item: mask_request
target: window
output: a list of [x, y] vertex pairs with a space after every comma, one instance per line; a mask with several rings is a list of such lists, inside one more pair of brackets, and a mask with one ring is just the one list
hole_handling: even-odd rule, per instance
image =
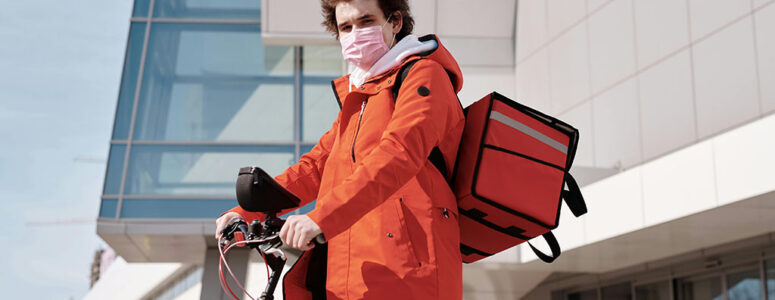
[[592, 289], [590, 290], [582, 291], [569, 294], [567, 298], [569, 300], [598, 300], [598, 294], [596, 289]]
[[227, 19], [256, 20], [260, 19], [261, 13], [261, 1], [257, 0], [156, 0], [154, 6], [154, 18], [178, 18], [201, 19]]
[[682, 280], [680, 287], [681, 287], [680, 298], [682, 300], [722, 300], [723, 298], [721, 280], [721, 276], [712, 276], [699, 279]]
[[292, 142], [294, 138], [294, 104], [293, 47], [266, 47], [261, 44], [260, 27], [255, 25], [171, 24], [155, 24], [151, 30], [141, 98], [138, 108], [134, 140], [205, 141], [226, 142], [240, 141], [261, 142]]
[[[236, 205], [234, 185], [239, 167], [255, 165], [276, 176], [306, 153], [331, 126], [339, 110], [329, 81], [342, 75], [344, 69], [339, 46], [268, 46], [261, 43], [261, 0], [135, 0], [126, 52], [100, 212], [102, 218], [214, 218], [221, 212]], [[292, 213], [306, 212], [314, 208], [314, 202]]]
[[602, 288], [602, 300], [632, 300], [632, 290], [631, 286], [629, 282], [622, 283], [608, 286]]
[[758, 268], [731, 273], [727, 275], [727, 300], [756, 300], [763, 299], [762, 290], [762, 282], [760, 278], [760, 273]]
[[129, 36], [124, 64], [116, 113], [113, 132], [113, 140], [125, 140], [128, 138], [131, 119], [138, 78], [145, 33], [146, 29], [146, 23], [132, 22], [130, 26]]
[[635, 300], [670, 300], [670, 286], [668, 281], [658, 281], [660, 282], [651, 283], [638, 286], [635, 287]]
[[775, 299], [775, 259], [771, 259], [765, 263], [766, 271], [767, 294], [767, 300], [771, 300]]
[[103, 194], [108, 195], [118, 195], [120, 192], [121, 180], [122, 180], [124, 164], [126, 152], [126, 145], [116, 144], [111, 145], [105, 179]]
[[200, 196], [205, 195], [234, 197], [235, 191], [235, 185], [239, 168], [251, 165], [261, 166], [265, 171], [274, 176], [279, 174], [293, 163], [294, 157], [294, 148], [287, 146], [229, 146], [157, 145], [135, 145], [132, 150], [124, 194], [133, 195], [185, 195]]

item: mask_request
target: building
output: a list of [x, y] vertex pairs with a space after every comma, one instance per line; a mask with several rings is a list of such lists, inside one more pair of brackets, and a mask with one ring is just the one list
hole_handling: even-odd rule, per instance
[[[435, 32], [460, 63], [466, 81], [459, 97], [465, 106], [493, 90], [571, 123], [582, 132], [573, 172], [580, 181], [590, 212], [577, 220], [565, 208], [556, 234], [565, 252], [554, 264], [544, 264], [520, 246], [464, 268], [464, 298], [468, 299], [775, 299], [775, 172], [774, 139], [775, 115], [775, 0], [726, 1], [676, 0], [489, 0], [485, 6], [462, 0], [413, 1], [417, 35]], [[119, 294], [128, 299], [225, 299], [215, 277], [218, 256], [212, 236], [216, 214], [234, 205], [233, 186], [237, 168], [254, 163], [278, 173], [307, 151], [332, 121], [337, 109], [327, 81], [346, 72], [336, 42], [321, 29], [318, 4], [303, 0], [205, 1], [136, 0], [134, 9], [97, 232], [121, 257], [99, 280], [87, 298]], [[251, 292], [262, 289], [263, 268], [257, 257], [239, 251], [230, 257]]]

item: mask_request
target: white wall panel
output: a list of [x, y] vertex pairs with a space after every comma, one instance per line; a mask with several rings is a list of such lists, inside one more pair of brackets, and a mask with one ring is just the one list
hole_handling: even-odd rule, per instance
[[713, 142], [716, 159], [717, 184], [720, 203], [724, 204], [741, 199], [771, 191], [775, 186], [775, 157], [772, 153], [775, 148], [775, 114], [744, 126], [732, 132], [714, 138]]
[[591, 13], [597, 9], [598, 9], [604, 5], [609, 4], [607, 3], [612, 2], [612, 0], [587, 0], [587, 9], [588, 13]]
[[414, 25], [413, 34], [420, 36], [433, 33], [436, 33], [436, 5], [437, 1], [419, 0], [409, 0], [410, 8], [415, 22]]
[[552, 112], [556, 114], [564, 111], [580, 101], [590, 96], [589, 75], [589, 69], [587, 29], [585, 24], [581, 24], [563, 35], [549, 45], [550, 75], [551, 98]]
[[589, 30], [591, 81], [591, 86], [593, 94], [633, 73], [636, 69], [635, 62], [635, 46], [633, 34], [633, 18], [631, 0], [616, 0], [589, 17]]
[[595, 152], [596, 166], [602, 168], [630, 167], [641, 162], [642, 158], [641, 152], [640, 119], [636, 80], [630, 79], [596, 97], [593, 101], [593, 123], [595, 139]]
[[579, 139], [578, 146], [574, 161], [574, 166], [592, 167], [595, 165], [594, 154], [594, 145], [595, 145], [593, 129], [592, 106], [592, 102], [587, 102], [563, 114], [556, 116], [561, 120], [573, 126], [579, 130]]
[[550, 98], [549, 83], [548, 60], [547, 52], [545, 49], [538, 52], [516, 67], [516, 96], [519, 102], [546, 113], [550, 113]]
[[491, 92], [496, 91], [505, 96], [515, 100], [514, 83], [514, 69], [507, 67], [474, 67], [460, 66], [463, 73], [463, 87], [458, 96], [463, 106], [467, 106], [475, 101], [480, 99]]
[[549, 37], [552, 38], [561, 32], [566, 30], [572, 25], [582, 19], [586, 14], [586, 8], [585, 1], [575, 0], [547, 0], [548, 29]]
[[694, 46], [694, 67], [699, 137], [705, 137], [752, 119], [760, 114], [754, 54], [754, 46], [752, 30], [752, 19], [748, 17], [740, 21]]
[[288, 45], [311, 44], [337, 44], [336, 40], [325, 29], [321, 24], [323, 19], [319, 2], [312, 2], [304, 0], [264, 0], [262, 3], [262, 43], [269, 45]]
[[437, 15], [437, 28], [438, 34], [446, 36], [456, 36], [490, 38], [506, 38], [511, 39], [513, 35], [516, 0], [489, 0], [485, 2], [481, 2], [473, 3], [468, 0], [438, 0]]
[[537, 48], [545, 43], [548, 39], [546, 13], [546, 2], [543, 0], [520, 0], [518, 3], [517, 13], [516, 44], [516, 55], [518, 63], [528, 55], [534, 52]]
[[688, 44], [689, 42], [689, 34], [687, 14], [687, 1], [665, 0], [634, 0], [636, 40], [638, 59], [638, 64], [641, 68]]
[[450, 52], [455, 58], [459, 64], [468, 66], [511, 67], [513, 70], [514, 62], [514, 44], [512, 39], [482, 38], [463, 38], [459, 37], [439, 36], [441, 42]]
[[642, 167], [644, 212], [646, 226], [654, 225], [711, 208], [717, 205], [715, 182], [715, 174], [713, 166], [713, 151], [711, 142], [702, 142], [648, 163]]
[[775, 16], [775, 3], [763, 8], [754, 15], [755, 23], [758, 54], [759, 88], [761, 92], [762, 106], [764, 113], [775, 111]]
[[639, 75], [638, 79], [640, 83], [641, 118], [643, 141], [644, 159], [650, 159], [694, 142], [696, 138], [696, 127], [692, 86], [690, 51], [687, 49], [645, 71]]
[[771, 3], [774, 1], [772, 0], [753, 0], [753, 6], [754, 8], [758, 8], [766, 4]]
[[689, 7], [692, 39], [695, 40], [704, 36], [739, 17], [751, 10], [751, 2], [743, 0], [689, 0]]
[[643, 211], [641, 168], [636, 168], [621, 173], [597, 183], [588, 186], [583, 189], [583, 193], [589, 211], [585, 216], [585, 243], [591, 243], [642, 228], [645, 223]]

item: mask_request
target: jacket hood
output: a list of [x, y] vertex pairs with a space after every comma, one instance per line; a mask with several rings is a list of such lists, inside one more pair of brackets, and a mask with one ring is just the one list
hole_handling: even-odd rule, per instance
[[[436, 35], [431, 34], [419, 37], [420, 42], [431, 40], [435, 40], [439, 46], [436, 49], [416, 55], [417, 56], [433, 60], [442, 65], [449, 75], [456, 93], [457, 93], [462, 89], [463, 81], [462, 72], [457, 62], [448, 50], [445, 48]], [[404, 63], [408, 62], [413, 57], [409, 57]]]

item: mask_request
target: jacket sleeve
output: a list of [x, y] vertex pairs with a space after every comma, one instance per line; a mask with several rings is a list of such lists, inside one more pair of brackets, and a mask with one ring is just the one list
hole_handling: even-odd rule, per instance
[[[281, 174], [274, 178], [279, 184], [300, 198], [300, 206], [304, 206], [317, 198], [324, 166], [329, 155], [335, 139], [336, 133], [338, 129], [338, 117], [330, 129], [321, 138], [311, 151], [301, 156], [300, 161], [287, 169]], [[239, 206], [237, 206], [222, 214], [229, 212], [236, 212], [242, 216], [245, 221], [250, 222], [255, 219], [264, 220], [265, 214], [257, 212], [247, 212]], [[281, 211], [278, 215], [282, 215], [298, 208], [293, 208]]]
[[326, 238], [330, 239], [347, 229], [367, 213], [385, 201], [419, 173], [430, 153], [449, 129], [462, 120], [462, 112], [448, 75], [441, 65], [432, 60], [422, 59], [411, 68], [400, 89], [392, 116], [376, 147], [356, 165], [355, 171], [329, 192], [321, 197], [317, 203], [316, 208], [307, 214], [321, 229]]

